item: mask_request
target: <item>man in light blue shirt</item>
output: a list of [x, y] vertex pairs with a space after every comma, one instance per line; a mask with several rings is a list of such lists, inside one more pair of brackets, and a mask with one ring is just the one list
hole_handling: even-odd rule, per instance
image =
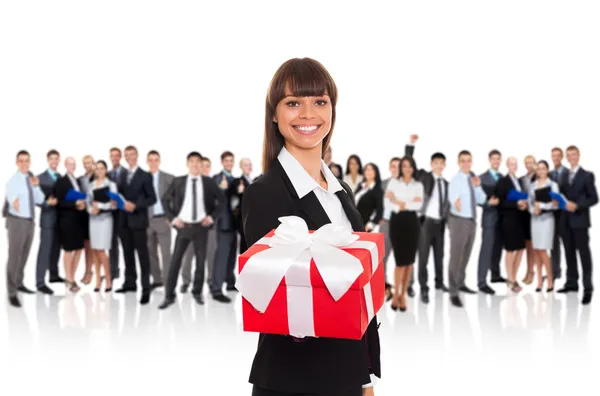
[[30, 154], [23, 150], [17, 153], [16, 160], [18, 170], [9, 180], [6, 187], [6, 200], [4, 210], [8, 235], [8, 243], [9, 249], [7, 267], [7, 288], [9, 303], [15, 307], [21, 307], [20, 301], [17, 296], [17, 292], [33, 293], [23, 286], [24, 270], [30, 251], [34, 233], [35, 205], [42, 205], [45, 201], [45, 196], [39, 185], [39, 180], [29, 171], [30, 165]]
[[465, 150], [459, 153], [458, 160], [460, 171], [451, 181], [448, 188], [448, 198], [451, 204], [448, 225], [450, 237], [449, 284], [449, 290], [451, 302], [454, 306], [462, 307], [462, 303], [458, 295], [459, 290], [473, 295], [475, 292], [465, 286], [466, 269], [472, 250], [476, 232], [477, 205], [482, 205], [486, 202], [487, 197], [481, 186], [480, 178], [474, 175], [471, 170], [472, 164], [472, 154]]

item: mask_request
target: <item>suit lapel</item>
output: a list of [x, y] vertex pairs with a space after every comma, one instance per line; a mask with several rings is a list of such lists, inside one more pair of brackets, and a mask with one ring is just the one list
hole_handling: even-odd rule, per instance
[[362, 232], [365, 230], [365, 226], [359, 213], [354, 204], [345, 190], [339, 190], [336, 194], [341, 203], [345, 213], [352, 226], [353, 230], [357, 232]]
[[[583, 176], [584, 169], [581, 167], [580, 167], [575, 174], [572, 182], [569, 187], [569, 189], [576, 189], [577, 185], [577, 184], [581, 179]], [[568, 172], [566, 172], [567, 176], [567, 184], [568, 182]]]

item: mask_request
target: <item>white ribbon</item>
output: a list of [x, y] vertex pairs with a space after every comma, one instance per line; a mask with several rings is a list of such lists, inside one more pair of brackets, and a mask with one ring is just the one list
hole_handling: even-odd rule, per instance
[[[359, 259], [341, 248], [357, 248], [370, 250], [374, 274], [379, 263], [377, 245], [368, 241], [359, 241], [359, 236], [351, 232], [345, 227], [327, 224], [310, 234], [307, 224], [302, 218], [294, 216], [279, 217], [280, 224], [272, 238], [263, 238], [256, 243], [272, 247], [255, 254], [249, 258], [239, 275], [235, 286], [246, 300], [259, 312], [264, 313], [284, 277], [287, 287], [288, 320], [290, 335], [297, 337], [315, 336], [314, 326], [312, 288], [310, 281], [310, 263], [312, 258], [332, 298], [337, 301], [346, 293], [363, 271], [363, 267]], [[363, 287], [370, 321], [374, 315], [374, 311], [370, 285]]]

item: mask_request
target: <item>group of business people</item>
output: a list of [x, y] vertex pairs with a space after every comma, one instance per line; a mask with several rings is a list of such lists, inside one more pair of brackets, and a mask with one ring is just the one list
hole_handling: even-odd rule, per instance
[[[393, 286], [386, 282], [386, 293], [393, 310], [406, 311], [406, 296], [415, 297], [412, 268], [418, 258], [418, 278], [423, 303], [429, 303], [428, 262], [432, 250], [435, 273], [435, 289], [449, 292], [451, 304], [462, 308], [460, 293], [477, 293], [465, 284], [467, 266], [473, 249], [477, 227], [477, 207], [481, 208], [481, 244], [477, 271], [478, 289], [481, 293], [496, 294], [490, 283], [505, 283], [513, 293], [523, 290], [516, 277], [523, 256], [527, 256], [527, 271], [522, 283], [531, 284], [537, 279], [536, 290], [553, 292], [555, 280], [561, 278], [561, 240], [567, 262], [566, 281], [559, 293], [577, 292], [579, 277], [577, 254], [579, 253], [583, 283], [583, 304], [590, 304], [592, 297], [592, 260], [589, 243], [590, 208], [598, 202], [594, 174], [580, 167], [580, 151], [575, 145], [564, 150], [556, 147], [551, 150], [552, 166], [545, 160], [536, 161], [531, 154], [524, 159], [525, 175], [518, 175], [518, 160], [513, 156], [506, 160], [507, 175], [500, 174], [502, 155], [497, 149], [488, 153], [490, 168], [478, 177], [472, 170], [472, 153], [462, 150], [457, 157], [459, 172], [449, 181], [442, 176], [447, 160], [441, 151], [431, 155], [430, 170], [418, 169], [413, 154], [418, 135], [411, 135], [403, 158], [395, 157], [389, 162], [390, 178], [382, 180], [377, 166], [371, 163], [363, 166], [358, 155], [349, 156], [344, 174], [340, 165], [331, 161], [330, 152], [326, 158], [332, 172], [354, 189], [356, 203], [368, 230], [378, 230], [386, 235], [385, 263], [393, 251], [396, 266]], [[444, 282], [444, 244], [446, 227], [449, 231], [450, 249], [447, 287]], [[506, 278], [501, 275], [501, 261], [503, 250], [506, 264]], [[569, 168], [563, 165], [565, 150]]]
[[[27, 151], [19, 151], [16, 157], [17, 171], [7, 183], [4, 210], [9, 243], [7, 271], [8, 299], [12, 306], [21, 307], [18, 293], [35, 293], [24, 285], [24, 272], [35, 230], [35, 205], [40, 208], [39, 224], [40, 238], [36, 270], [36, 288], [39, 293], [54, 294], [48, 283], [64, 283], [67, 290], [74, 293], [80, 290], [75, 274], [81, 257], [85, 256], [85, 270], [81, 284], [90, 284], [95, 277], [95, 292], [111, 292], [113, 281], [121, 276], [119, 240], [125, 262], [124, 281], [117, 293], [136, 292], [138, 287], [136, 256], [140, 272], [141, 304], [148, 304], [152, 290], [165, 286], [165, 301], [159, 307], [163, 309], [174, 303], [180, 271], [182, 276], [181, 292], [186, 293], [192, 284], [191, 292], [198, 303], [204, 304], [202, 294], [205, 278], [205, 267], [208, 262], [208, 282], [213, 299], [227, 304], [232, 300], [222, 290], [235, 291], [235, 266], [239, 238], [242, 251], [246, 249], [241, 222], [241, 198], [245, 189], [251, 182], [252, 165], [249, 159], [241, 159], [242, 177], [233, 178], [234, 155], [228, 151], [221, 155], [222, 171], [210, 178], [211, 161], [196, 152], [189, 153], [187, 160], [189, 175], [176, 177], [160, 169], [160, 154], [153, 149], [146, 156], [148, 172], [138, 166], [138, 150], [132, 145], [122, 150], [115, 147], [110, 150], [111, 167], [103, 160], [95, 161], [89, 154], [83, 158], [84, 174], [76, 178], [76, 159], [68, 156], [64, 162], [66, 173], [59, 175], [60, 153], [53, 149], [47, 153], [48, 169], [36, 176], [30, 171], [31, 159]], [[60, 277], [59, 262], [62, 250], [65, 278]], [[124, 153], [128, 168], [120, 165]], [[192, 281], [192, 265], [195, 259], [196, 267]], [[172, 248], [172, 232], [176, 232], [175, 243]]]

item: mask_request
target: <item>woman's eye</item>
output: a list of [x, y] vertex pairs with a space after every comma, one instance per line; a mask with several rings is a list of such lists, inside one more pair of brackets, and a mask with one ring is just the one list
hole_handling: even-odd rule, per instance
[[290, 101], [285, 104], [289, 107], [295, 107], [299, 106], [299, 102], [295, 101]]
[[318, 100], [317, 103], [318, 106], [323, 106], [327, 104], [327, 101], [325, 100]]

